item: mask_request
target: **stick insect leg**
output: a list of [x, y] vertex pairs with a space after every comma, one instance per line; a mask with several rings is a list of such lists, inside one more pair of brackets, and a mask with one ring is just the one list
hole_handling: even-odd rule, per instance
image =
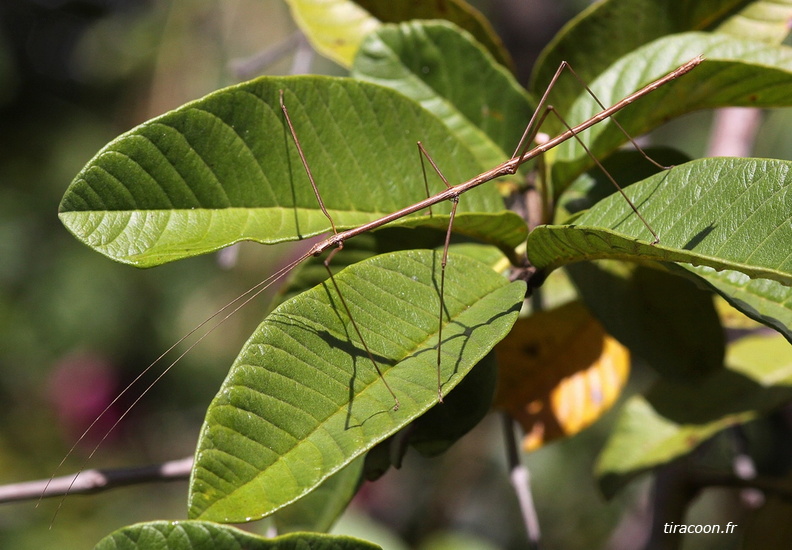
[[280, 89], [279, 96], [280, 106], [292, 137], [295, 144], [303, 166], [305, 170], [320, 208], [331, 225], [334, 234], [338, 233], [334, 222], [327, 210], [322, 199], [314, 178], [298, 138], [284, 101], [284, 91]]
[[[437, 368], [438, 395], [439, 402], [443, 403], [442, 389], [441, 366], [441, 356], [443, 316], [445, 310], [444, 295], [446, 268], [448, 261], [448, 253], [453, 225], [460, 197], [456, 195], [451, 198], [452, 206], [449, 218], [449, 222], [446, 233], [441, 264], [440, 299], [438, 322]], [[448, 181], [421, 142], [417, 143], [421, 156], [421, 160], [425, 183], [428, 191], [428, 184], [426, 181], [426, 173], [424, 165], [424, 157], [426, 158], [447, 188], [451, 187]]]
[[569, 64], [565, 61], [562, 61], [544, 92], [522, 135], [512, 156], [512, 158], [525, 155], [530, 146], [533, 142], [540, 128], [548, 113], [545, 107], [547, 103], [549, 96], [555, 84], [560, 77], [564, 69]]
[[[608, 171], [590, 150], [576, 132], [572, 132], [574, 137], [585, 151], [588, 155], [627, 202], [633, 211], [643, 224], [653, 236], [653, 240], [651, 244], [658, 244], [660, 240], [659, 236], [639, 211], [635, 205], [627, 196], [622, 188]], [[547, 112], [552, 111], [567, 129], [571, 131], [572, 129], [563, 117], [550, 105]], [[661, 167], [656, 162], [652, 161], [656, 166]], [[644, 153], [645, 158], [650, 158]]]
[[[572, 131], [571, 127], [555, 108], [547, 103], [551, 91], [565, 69], [569, 71], [601, 108], [605, 109], [604, 105], [583, 80], [565, 60], [559, 66], [542, 96], [520, 140], [512, 158], [524, 155], [536, 137], [539, 129], [551, 111], [568, 130]], [[635, 205], [626, 195], [621, 187], [586, 145], [576, 132], [572, 132], [574, 139], [578, 142], [588, 155], [611, 182], [653, 237], [652, 244], [658, 244], [660, 239], [657, 233], [640, 213]], [[647, 154], [615, 118], [611, 115], [611, 120], [644, 158], [657, 167], [664, 170], [671, 168], [658, 163]]]
[[[650, 157], [637, 142], [623, 127], [617, 120], [614, 115], [610, 117], [610, 119], [633, 146], [646, 160], [658, 168], [665, 170], [672, 168], [672, 166], [666, 166], [662, 165]], [[586, 83], [574, 70], [568, 63], [564, 62], [565, 67], [596, 102], [602, 109], [606, 108], [603, 104]], [[562, 123], [568, 127], [565, 121], [562, 119]], [[589, 155], [594, 158], [590, 152]], [[577, 142], [581, 142], [579, 138]]]
[[[547, 115], [547, 110], [552, 107], [547, 104], [550, 93], [564, 70], [567, 69], [602, 109], [606, 108], [586, 83], [566, 61], [562, 61], [544, 92], [516, 148], [512, 158], [525, 154], [536, 136], [541, 125]], [[616, 119], [613, 115], [609, 118], [642, 156], [648, 161], [660, 169], [669, 169], [672, 167], [662, 165], [650, 157]], [[567, 127], [566, 123], [562, 120]]]
[[[429, 188], [427, 175], [426, 173], [424, 157], [427, 153], [420, 141], [416, 144], [417, 146], [418, 154], [420, 161], [424, 183], [425, 187], [426, 197], [430, 197], [430, 193]], [[428, 215], [432, 217], [432, 209], [431, 204], [427, 209]], [[446, 185], [448, 188], [448, 184], [446, 181]]]
[[[393, 411], [400, 409], [400, 403], [395, 393], [387, 383], [380, 368], [368, 346], [347, 304], [330, 268], [330, 264], [336, 253], [343, 249], [343, 241], [339, 241], [337, 247], [331, 251], [323, 262], [331, 282], [346, 313], [348, 318], [364, 349], [366, 354], [377, 373], [394, 400]], [[321, 197], [319, 190], [312, 173], [284, 101], [284, 91], [280, 89], [280, 106], [290, 132], [320, 208], [330, 224], [334, 235], [338, 234], [334, 221], [327, 210]]]
[[343, 242], [339, 246], [331, 251], [323, 262], [328, 274], [329, 278], [350, 321], [350, 322], [375, 370], [394, 400], [393, 410], [396, 411], [400, 408], [400, 403], [395, 393], [386, 381], [380, 368], [368, 346], [356, 322], [336, 281], [330, 268], [330, 263], [334, 255], [343, 249]]

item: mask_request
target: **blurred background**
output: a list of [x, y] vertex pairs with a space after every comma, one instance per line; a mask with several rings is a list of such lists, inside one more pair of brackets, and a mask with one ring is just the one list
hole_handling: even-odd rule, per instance
[[[264, 64], [296, 31], [284, 2], [277, 0], [3, 0], [0, 4], [0, 485], [49, 477], [80, 434], [120, 390], [162, 352], [202, 320], [274, 270], [289, 251], [252, 245], [239, 247], [236, 261], [214, 255], [143, 271], [111, 262], [74, 241], [57, 220], [58, 202], [72, 178], [105, 143], [139, 123], [221, 87], [262, 74], [287, 74], [296, 69], [291, 53]], [[409, 457], [403, 469], [366, 488], [337, 530], [381, 542], [387, 548], [463, 548], [524, 548], [525, 535], [508, 481], [499, 422], [491, 418], [443, 457], [431, 460]], [[236, 354], [265, 311], [266, 298], [235, 316], [169, 373], [109, 436], [87, 467], [137, 466], [191, 455], [204, 412]], [[589, 548], [603, 546], [625, 511], [646, 498], [646, 483], [638, 483], [612, 502], [602, 500], [590, 472], [613, 415], [573, 439], [552, 445], [528, 457], [546, 548]], [[186, 482], [124, 488], [97, 495], [68, 497], [48, 530], [59, 500], [0, 504], [0, 548], [89, 548], [114, 529], [139, 521], [186, 518]], [[556, 31], [588, 2], [490, 0], [472, 3], [490, 17], [517, 61], [520, 80], [526, 83], [533, 60]], [[789, 147], [788, 115], [779, 112], [770, 119], [760, 147], [770, 156]], [[57, 474], [69, 474], [81, 468], [98, 439], [92, 436], [83, 440]], [[709, 118], [699, 114], [683, 123], [703, 128], [686, 146], [693, 154], [702, 154]], [[109, 427], [139, 392], [138, 388], [115, 405], [101, 425]], [[329, 61], [309, 59], [311, 73], [344, 74]]]

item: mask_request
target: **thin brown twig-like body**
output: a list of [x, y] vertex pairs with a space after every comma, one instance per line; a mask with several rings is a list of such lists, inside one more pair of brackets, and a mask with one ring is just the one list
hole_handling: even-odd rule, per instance
[[[643, 96], [690, 71], [702, 61], [700, 55], [621, 100], [610, 108], [605, 108], [586, 121], [570, 128], [564, 121], [567, 131], [538, 145], [529, 151], [520, 152], [534, 137], [538, 127], [550, 111], [555, 111], [550, 107], [545, 107], [551, 88], [567, 64], [562, 64], [556, 72], [531, 119], [512, 158], [498, 166], [456, 186], [451, 186], [419, 141], [418, 146], [421, 157], [423, 175], [426, 181], [426, 173], [422, 157], [427, 159], [446, 186], [446, 190], [376, 220], [345, 231], [339, 232], [324, 205], [284, 102], [282, 90], [280, 96], [280, 104], [293, 139], [321, 209], [330, 222], [334, 234], [310, 248], [308, 254], [317, 256], [332, 248], [336, 248], [324, 262], [333, 284], [338, 289], [329, 267], [330, 260], [347, 239], [375, 229], [408, 215], [427, 209], [431, 213], [431, 206], [450, 199], [453, 204], [446, 237], [441, 269], [441, 288], [439, 330], [438, 339], [442, 341], [443, 287], [448, 250], [454, 217], [460, 196], [469, 190], [497, 178], [514, 174], [521, 165], [567, 140], [577, 139], [589, 155], [594, 157], [579, 137], [580, 133], [607, 118]], [[341, 302], [367, 354], [395, 401], [394, 411], [399, 409], [399, 400], [385, 380], [345, 302], [341, 296]], [[439, 403], [443, 401], [440, 368], [441, 348], [438, 342], [437, 362]], [[659, 237], [631, 202], [633, 209], [652, 235], [654, 245], [659, 241]], [[611, 181], [626, 199], [623, 191], [608, 173]], [[595, 159], [596, 164], [604, 170], [600, 162]], [[623, 128], [617, 124], [620, 130], [626, 134]], [[595, 98], [598, 104], [603, 104]]]
[[482, 173], [467, 181], [448, 188], [426, 199], [375, 220], [345, 231], [339, 232], [316, 244], [309, 250], [309, 254], [316, 256], [353, 237], [381, 227], [391, 222], [420, 211], [447, 200], [451, 200], [476, 187], [497, 178], [514, 174], [522, 164], [546, 152], [609, 117], [637, 100], [669, 82], [689, 72], [703, 61], [703, 57], [699, 56], [682, 65], [673, 71], [647, 85], [610, 107], [599, 112], [589, 119], [524, 153], [515, 156], [498, 166]]

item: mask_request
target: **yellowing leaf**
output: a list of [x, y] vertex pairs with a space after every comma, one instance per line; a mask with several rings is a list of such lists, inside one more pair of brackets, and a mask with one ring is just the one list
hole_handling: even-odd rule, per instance
[[363, 38], [381, 25], [380, 21], [352, 0], [286, 0], [291, 8], [293, 18], [319, 52], [343, 66], [349, 66]]
[[500, 369], [500, 377], [494, 406], [508, 412], [520, 423], [527, 434], [523, 444], [526, 451], [535, 450], [550, 441], [577, 433], [597, 420], [616, 400], [626, 382], [629, 372], [629, 351], [607, 334], [580, 302], [573, 302], [553, 310], [541, 312], [519, 320], [511, 332], [496, 348]]
[[477, 10], [463, 0], [443, 0], [439, 2], [417, 2], [412, 0], [286, 0], [295, 21], [317, 51], [344, 67], [350, 67], [364, 37], [377, 29], [384, 23], [395, 23], [418, 20], [444, 19], [469, 32], [505, 67], [512, 68], [513, 63], [505, 47], [487, 19]]
[[725, 329], [751, 331], [761, 329], [766, 326], [749, 317], [734, 307], [722, 297], [716, 296], [714, 304], [722, 325]]

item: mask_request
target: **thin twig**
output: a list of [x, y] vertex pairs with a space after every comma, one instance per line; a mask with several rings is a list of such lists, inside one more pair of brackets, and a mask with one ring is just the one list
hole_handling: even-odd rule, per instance
[[171, 461], [160, 464], [131, 468], [107, 469], [92, 469], [51, 479], [46, 479], [0, 486], [0, 503], [6, 503], [52, 497], [61, 497], [68, 494], [88, 494], [100, 492], [119, 487], [150, 482], [180, 481], [189, 477], [193, 462], [193, 456]]
[[528, 468], [521, 463], [514, 432], [513, 421], [509, 415], [503, 413], [502, 415], [510, 479], [519, 503], [528, 538], [530, 550], [539, 550], [541, 534], [538, 519], [530, 487], [530, 474]]

